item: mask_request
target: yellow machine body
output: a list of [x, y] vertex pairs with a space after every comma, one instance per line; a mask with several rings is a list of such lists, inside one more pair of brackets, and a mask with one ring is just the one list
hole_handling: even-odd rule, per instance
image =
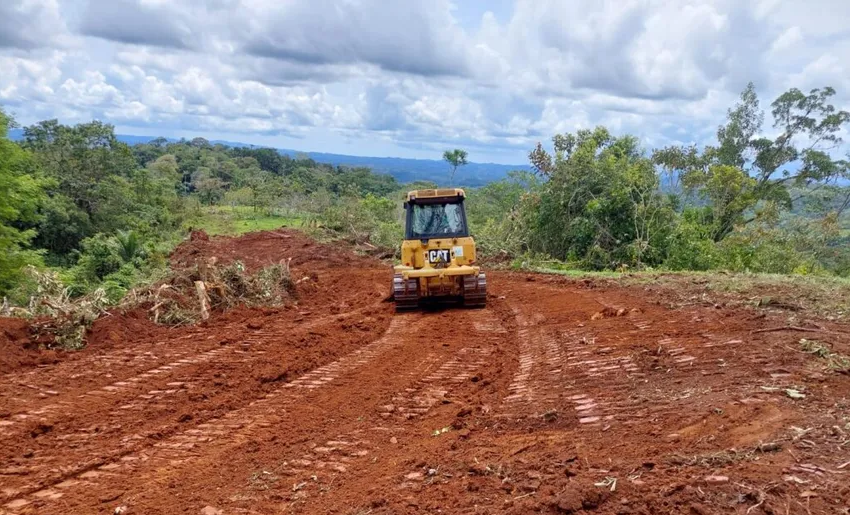
[[414, 308], [421, 300], [439, 297], [454, 297], [462, 299], [466, 305], [480, 307], [484, 305], [486, 296], [486, 278], [476, 263], [476, 252], [474, 239], [469, 235], [463, 204], [465, 194], [463, 189], [446, 189], [420, 190], [410, 192], [405, 206], [407, 211], [406, 224], [406, 237], [401, 246], [401, 264], [394, 267], [394, 295], [398, 309]]

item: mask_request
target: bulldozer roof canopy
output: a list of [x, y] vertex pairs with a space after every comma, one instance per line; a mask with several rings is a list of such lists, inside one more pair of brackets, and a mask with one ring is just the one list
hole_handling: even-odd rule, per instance
[[408, 193], [408, 202], [414, 202], [418, 199], [425, 200], [443, 199], [448, 200], [461, 199], [465, 198], [465, 193], [463, 189], [457, 188], [446, 188], [442, 189], [433, 189], [415, 190]]

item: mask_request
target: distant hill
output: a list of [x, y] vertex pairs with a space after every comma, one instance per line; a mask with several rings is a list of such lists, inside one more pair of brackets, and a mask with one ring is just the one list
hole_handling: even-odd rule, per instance
[[[391, 157], [371, 157], [315, 152], [306, 152], [290, 149], [277, 149], [280, 153], [292, 156], [299, 155], [306, 155], [318, 162], [332, 164], [336, 166], [367, 167], [378, 173], [390, 174], [403, 183], [421, 180], [427, 180], [443, 184], [447, 183], [449, 175], [449, 167], [443, 160], [414, 159]], [[456, 181], [459, 185], [480, 186], [504, 178], [510, 170], [531, 170], [528, 165], [506, 165], [490, 163], [471, 163], [458, 169]], [[157, 138], [148, 136], [116, 134], [119, 140], [131, 145], [147, 143]], [[220, 144], [232, 147], [255, 147], [256, 145], [220, 140], [209, 140], [213, 144]], [[23, 138], [23, 131], [19, 129], [12, 129], [9, 135], [12, 140], [19, 140]], [[172, 143], [180, 140], [173, 138], [165, 138]]]

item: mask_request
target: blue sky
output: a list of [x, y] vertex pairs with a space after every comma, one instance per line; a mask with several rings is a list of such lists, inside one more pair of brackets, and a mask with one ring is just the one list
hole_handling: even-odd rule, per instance
[[305, 150], [364, 155], [439, 158], [444, 148], [464, 147], [477, 162], [523, 163], [537, 141], [548, 142], [554, 134], [603, 124], [616, 133], [635, 133], [648, 148], [679, 143], [709, 144], [718, 125], [748, 81], [755, 81], [764, 107], [788, 87], [807, 89], [829, 85], [837, 89], [836, 104], [846, 109], [850, 103], [850, 3], [845, 0], [753, 0], [631, 0], [609, 1], [525, 0], [221, 0], [195, 1], [149, 0], [3, 0], [0, 11], [0, 104], [24, 124], [55, 117], [68, 124], [99, 118], [114, 124], [121, 133], [221, 139]]

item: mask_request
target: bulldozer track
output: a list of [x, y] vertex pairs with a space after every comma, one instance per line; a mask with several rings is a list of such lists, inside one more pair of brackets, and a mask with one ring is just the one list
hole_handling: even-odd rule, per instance
[[338, 379], [342, 375], [364, 365], [401, 342], [396, 333], [402, 324], [400, 319], [396, 319], [382, 338], [334, 362], [317, 368], [249, 403], [244, 407], [228, 412], [224, 415], [198, 425], [194, 428], [177, 433], [163, 441], [122, 450], [111, 458], [98, 458], [92, 462], [85, 462], [73, 469], [62, 471], [58, 476], [47, 479], [41, 485], [25, 485], [12, 495], [5, 495], [9, 500], [4, 505], [9, 509], [20, 508], [35, 500], [47, 501], [60, 499], [65, 488], [90, 488], [101, 478], [108, 478], [118, 474], [132, 473], [140, 466], [147, 468], [166, 465], [170, 462], [184, 460], [197, 453], [197, 447], [214, 445], [243, 435], [255, 426], [271, 425], [279, 416], [278, 412], [285, 413], [285, 407], [295, 403], [309, 391], [326, 385]]
[[[70, 417], [77, 417], [89, 413], [104, 412], [102, 417], [119, 420], [125, 417], [128, 413], [166, 407], [173, 396], [185, 395], [202, 390], [205, 383], [212, 382], [218, 368], [199, 370], [197, 366], [217, 362], [233, 366], [246, 366], [266, 360], [268, 350], [264, 350], [263, 342], [281, 340], [292, 337], [292, 330], [273, 331], [253, 332], [238, 343], [220, 345], [208, 350], [170, 352], [158, 355], [148, 351], [140, 355], [148, 360], [165, 363], [110, 383], [80, 392], [72, 391], [65, 393], [49, 390], [51, 397], [59, 400], [28, 410], [12, 414], [7, 420], [0, 420], [0, 441], [31, 430], [34, 424], [52, 427]], [[122, 375], [122, 370], [114, 364], [126, 362], [127, 353], [123, 352], [96, 358], [95, 363], [108, 363], [110, 372], [109, 376]], [[307, 332], [334, 323], [349, 316], [334, 315], [329, 317], [323, 317], [302, 324], [296, 331]], [[88, 430], [56, 437], [66, 441], [73, 440], [84, 442], [96, 435]], [[79, 364], [84, 372], [91, 363]], [[90, 374], [74, 374], [75, 380]], [[192, 335], [172, 341], [191, 340]]]

